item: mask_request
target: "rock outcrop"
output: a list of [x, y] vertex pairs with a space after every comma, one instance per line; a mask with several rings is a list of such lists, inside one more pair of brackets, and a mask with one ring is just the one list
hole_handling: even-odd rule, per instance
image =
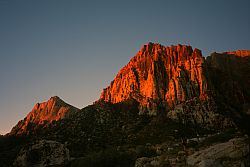
[[248, 57], [250, 55], [250, 51], [248, 50], [237, 50], [235, 51], [225, 52], [222, 54], [233, 55], [243, 57]]
[[29, 135], [30, 133], [34, 133], [34, 132], [37, 128], [41, 128], [51, 123], [51, 122], [60, 120], [69, 117], [71, 113], [72, 114], [80, 110], [66, 103], [58, 97], [54, 96], [55, 97], [51, 97], [47, 102], [39, 103], [37, 103], [32, 110], [27, 116], [24, 120], [19, 121], [17, 125], [12, 129], [9, 135], [17, 135], [15, 136], [24, 135]]
[[[235, 139], [230, 139], [228, 142], [216, 144], [207, 148], [203, 150], [201, 150], [187, 157], [187, 164], [193, 166], [197, 166], [202, 167], [200, 166], [206, 167], [217, 164], [217, 166], [221, 166], [223, 165], [219, 165], [217, 161], [220, 160], [230, 160], [235, 161], [240, 160], [247, 159], [249, 155], [249, 149], [247, 143], [247, 139], [241, 138], [233, 138]], [[240, 166], [241, 162], [242, 161], [239, 161], [237, 166]]]
[[215, 103], [213, 99], [207, 99], [206, 101], [202, 101], [198, 98], [194, 98], [194, 99], [186, 101], [181, 104], [177, 105], [175, 108], [170, 110], [167, 114], [168, 118], [169, 118], [178, 122], [178, 121], [183, 123], [184, 124], [192, 124], [196, 130], [202, 127], [206, 129], [224, 129], [229, 127], [233, 127], [234, 125], [231, 119], [220, 114], [216, 112], [217, 108]]
[[139, 52], [130, 61], [124, 68], [122, 68], [110, 85], [110, 86], [103, 90], [100, 99], [112, 103], [117, 103], [133, 97], [140, 103], [142, 112], [147, 112], [154, 114], [160, 107], [167, 108], [171, 108], [178, 104], [195, 97], [202, 99], [206, 99], [207, 83], [203, 73], [202, 67], [204, 60], [200, 50], [196, 49], [193, 50], [191, 46], [180, 45], [167, 47], [157, 44], [150, 43], [143, 46]]
[[27, 147], [24, 147], [20, 152], [13, 164], [13, 166], [18, 167], [22, 167], [33, 166], [40, 167], [57, 166], [61, 166], [66, 165], [66, 163], [70, 160], [69, 151], [64, 145], [58, 142], [54, 141], [45, 140], [41, 140], [35, 143], [34, 143]]

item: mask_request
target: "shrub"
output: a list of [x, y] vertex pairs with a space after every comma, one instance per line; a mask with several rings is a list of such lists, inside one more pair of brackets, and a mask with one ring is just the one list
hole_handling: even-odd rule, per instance
[[96, 152], [89, 154], [85, 157], [76, 159], [69, 164], [70, 167], [83, 167], [81, 166], [88, 167], [111, 167], [109, 166], [116, 167], [125, 167], [134, 166], [134, 163], [135, 159], [132, 154], [131, 154], [127, 152], [122, 152], [118, 151], [114, 148], [110, 148], [105, 150], [104, 150], [97, 152]]

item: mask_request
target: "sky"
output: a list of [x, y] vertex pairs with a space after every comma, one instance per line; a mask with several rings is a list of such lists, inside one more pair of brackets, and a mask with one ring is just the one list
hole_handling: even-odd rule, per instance
[[185, 44], [201, 49], [204, 57], [215, 51], [217, 52], [230, 51], [238, 49], [250, 49], [250, 0], [194, 0], [190, 1], [172, 0], [104, 0], [84, 0], [0, 0], [0, 135], [9, 132], [14, 125], [28, 114], [36, 103], [46, 101], [52, 96], [58, 95], [66, 102], [79, 108], [83, 108], [98, 99], [103, 88], [107, 87], [118, 72], [139, 50], [143, 44], [150, 42], [160, 43], [167, 46], [179, 44]]

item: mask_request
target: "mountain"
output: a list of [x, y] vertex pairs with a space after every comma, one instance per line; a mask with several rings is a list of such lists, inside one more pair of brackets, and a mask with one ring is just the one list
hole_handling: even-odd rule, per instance
[[207, 96], [207, 82], [202, 68], [204, 61], [200, 50], [196, 49], [193, 50], [191, 46], [180, 45], [168, 47], [165, 47], [159, 44], [147, 43], [149, 44], [143, 46], [139, 52], [130, 61], [124, 68], [122, 68], [110, 85], [110, 86], [103, 90], [101, 97], [102, 100], [113, 103], [120, 102], [130, 98], [134, 98], [141, 103], [141, 112], [148, 112], [152, 114], [156, 114], [157, 109], [160, 105], [166, 108], [172, 108], [178, 104], [193, 98], [196, 97], [204, 100]]
[[7, 166], [92, 166], [171, 166], [175, 167], [191, 165], [196, 166], [237, 166], [249, 164], [248, 159], [249, 151], [246, 146], [250, 133], [249, 129], [250, 115], [250, 51], [241, 50], [219, 53], [214, 52], [209, 57], [203, 57], [200, 50], [187, 45], [165, 46], [155, 43], [150, 43], [143, 45], [140, 50], [118, 73], [108, 87], [104, 89], [99, 98], [92, 104], [80, 110], [64, 102], [58, 97], [52, 97], [46, 102], [36, 104], [26, 118], [18, 123], [7, 136], [0, 137], [0, 161]]
[[[140, 103], [142, 112], [148, 112], [155, 115], [160, 105], [169, 110], [177, 105], [192, 99], [197, 98], [203, 101], [207, 100], [209, 98], [216, 98], [212, 95], [217, 91], [220, 91], [220, 94], [227, 93], [226, 98], [233, 98], [238, 101], [239, 105], [248, 104], [250, 100], [249, 96], [250, 74], [250, 64], [249, 66], [250, 51], [242, 50], [220, 53], [214, 53], [206, 58], [202, 57], [201, 51], [195, 48], [194, 51], [191, 46], [180, 45], [168, 47], [158, 44], [149, 43], [143, 46], [139, 52], [134, 56], [126, 66], [121, 69], [115, 78], [108, 87], [103, 90], [100, 99], [107, 102], [116, 103], [121, 102], [130, 98], [134, 98]], [[230, 103], [234, 101], [231, 99]]]
[[80, 110], [68, 104], [63, 101], [63, 100], [56, 96], [53, 96], [55, 97], [51, 97], [47, 102], [39, 103], [37, 103], [29, 114], [24, 118], [25, 119], [18, 122], [18, 123], [11, 131], [8, 135], [30, 135], [31, 133], [35, 133], [38, 130], [46, 127], [46, 126], [54, 121], [56, 121], [67, 118], [72, 114]]

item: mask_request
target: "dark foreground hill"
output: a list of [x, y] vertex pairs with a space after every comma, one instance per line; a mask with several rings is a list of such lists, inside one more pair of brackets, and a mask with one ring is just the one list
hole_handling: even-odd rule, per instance
[[117, 75], [108, 87], [104, 89], [99, 100], [94, 103], [80, 110], [64, 102], [58, 97], [53, 97], [47, 102], [36, 105], [26, 118], [18, 123], [9, 134], [0, 138], [0, 154], [2, 166], [135, 166], [139, 167], [146, 166], [232, 166], [249, 165], [249, 153], [248, 142], [250, 133], [249, 129], [250, 113], [250, 51], [239, 50], [234, 52], [214, 53], [206, 58], [202, 57], [201, 51], [190, 46], [181, 45], [166, 47], [159, 44], [149, 43], [143, 47]]

